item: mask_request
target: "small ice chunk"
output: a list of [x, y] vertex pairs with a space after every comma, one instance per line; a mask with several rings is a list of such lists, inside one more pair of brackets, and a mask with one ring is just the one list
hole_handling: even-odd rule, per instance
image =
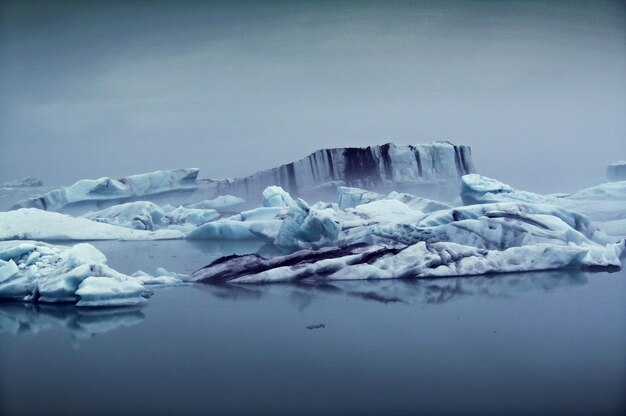
[[289, 208], [295, 206], [296, 204], [292, 197], [285, 191], [279, 186], [268, 186], [263, 192], [263, 207], [284, 207]]

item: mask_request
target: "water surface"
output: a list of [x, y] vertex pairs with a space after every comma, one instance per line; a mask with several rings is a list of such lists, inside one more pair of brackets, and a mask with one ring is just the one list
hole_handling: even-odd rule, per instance
[[[409, 281], [353, 281], [310, 285], [302, 284], [189, 286], [158, 290], [144, 307], [112, 310], [79, 309], [72, 306], [0, 304], [0, 414], [15, 414], [237, 414], [378, 413], [395, 414], [435, 413], [448, 414], [522, 413], [543, 414], [619, 414], [626, 411], [626, 273], [591, 273], [565, 271]], [[158, 265], [186, 274], [222, 254], [255, 251], [259, 244], [170, 242], [96, 242], [96, 246], [107, 254], [111, 266], [127, 273], [141, 268], [151, 273]]]

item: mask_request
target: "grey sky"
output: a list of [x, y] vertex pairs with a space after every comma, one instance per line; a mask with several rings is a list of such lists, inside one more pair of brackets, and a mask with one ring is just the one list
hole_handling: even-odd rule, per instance
[[571, 190], [601, 178], [608, 163], [626, 158], [626, 7], [620, 2], [344, 2], [223, 2], [157, 2], [1, 1], [0, 6], [0, 182], [25, 175], [36, 175], [51, 184], [69, 183], [84, 177], [119, 176], [164, 168], [199, 167], [203, 177], [241, 176], [299, 158], [320, 147], [358, 146], [388, 142], [417, 143], [443, 139], [471, 145], [478, 171], [520, 187], [542, 191]]

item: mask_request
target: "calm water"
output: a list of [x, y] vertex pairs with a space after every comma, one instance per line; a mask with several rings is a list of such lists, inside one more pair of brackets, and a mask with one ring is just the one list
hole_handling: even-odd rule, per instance
[[[416, 281], [346, 282], [318, 285], [289, 285], [189, 286], [158, 290], [142, 309], [83, 310], [68, 306], [41, 306], [0, 303], [0, 414], [67, 415], [72, 414], [211, 414], [402, 413], [483, 414], [487, 413], [618, 414], [626, 412], [626, 271], [612, 274], [572, 272], [536, 273]], [[178, 272], [190, 272], [224, 253], [255, 251], [259, 245], [174, 242], [102, 242], [94, 244], [106, 253], [112, 266], [125, 272], [162, 266]]]

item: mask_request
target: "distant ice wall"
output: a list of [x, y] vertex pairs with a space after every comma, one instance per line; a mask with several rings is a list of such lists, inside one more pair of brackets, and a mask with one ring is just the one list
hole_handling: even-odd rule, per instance
[[404, 189], [423, 185], [441, 187], [451, 186], [456, 190], [462, 175], [475, 172], [470, 147], [465, 145], [457, 145], [447, 142], [433, 142], [433, 143], [414, 145], [398, 145], [390, 143], [362, 148], [345, 148], [321, 149], [300, 160], [271, 169], [261, 171], [245, 178], [219, 181], [213, 184], [216, 188], [215, 194], [231, 194], [248, 198], [256, 198], [266, 186], [278, 185], [295, 195], [301, 195], [325, 188], [332, 188], [333, 194], [337, 185], [353, 186], [366, 189]]
[[18, 201], [11, 209], [28, 208], [35, 208], [53, 211], [58, 211], [74, 204], [81, 204], [100, 201], [127, 201], [132, 199], [174, 191], [187, 190], [193, 190], [197, 187], [196, 182], [199, 169], [189, 168], [191, 169], [181, 169], [167, 170], [129, 176], [117, 180], [106, 177], [98, 179], [83, 179], [70, 186], [53, 190], [42, 195]]
[[607, 165], [607, 178], [612, 181], [621, 181], [626, 180], [626, 161], [621, 161]]

